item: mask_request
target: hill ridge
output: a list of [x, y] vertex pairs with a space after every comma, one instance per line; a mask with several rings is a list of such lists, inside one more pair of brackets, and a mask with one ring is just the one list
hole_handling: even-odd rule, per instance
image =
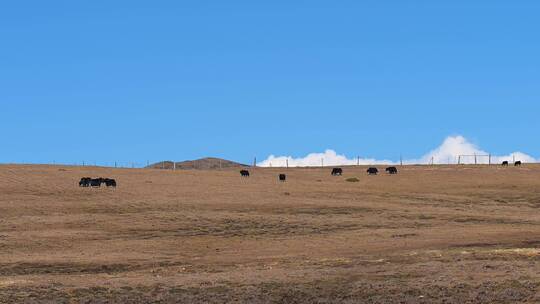
[[213, 170], [231, 168], [237, 168], [248, 167], [248, 165], [243, 164], [228, 160], [214, 157], [205, 157], [200, 159], [181, 161], [182, 162], [164, 161], [158, 162], [150, 165], [145, 168], [163, 169], [167, 169], [171, 170], [175, 168], [179, 170], [198, 169], [203, 170]]

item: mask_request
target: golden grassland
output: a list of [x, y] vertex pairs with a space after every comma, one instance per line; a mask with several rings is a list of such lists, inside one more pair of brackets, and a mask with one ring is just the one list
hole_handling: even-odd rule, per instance
[[[404, 166], [398, 175], [366, 176], [365, 167], [344, 167], [344, 176], [330, 176], [330, 168], [251, 168], [251, 178], [241, 178], [237, 170], [186, 170], [122, 169], [33, 165], [0, 165], [0, 302], [93, 303], [231, 303], [449, 303], [540, 302], [540, 165], [526, 165], [520, 168], [493, 166]], [[116, 178], [119, 186], [115, 189], [78, 188], [78, 180], [83, 176]], [[277, 174], [287, 173], [288, 182], [278, 183]]]

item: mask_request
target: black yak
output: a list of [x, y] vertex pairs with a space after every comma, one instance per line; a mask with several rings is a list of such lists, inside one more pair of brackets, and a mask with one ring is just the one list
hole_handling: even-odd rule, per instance
[[374, 167], [371, 167], [367, 169], [367, 173], [370, 175], [377, 175], [378, 173], [378, 169]]
[[106, 178], [102, 180], [102, 184], [103, 182], [107, 187], [111, 187], [116, 188], [117, 184], [115, 179], [112, 179]]
[[81, 187], [88, 187], [90, 186], [91, 178], [87, 177], [82, 177], [79, 183], [80, 188]]
[[340, 176], [344, 173], [343, 172], [342, 168], [333, 168], [331, 174], [333, 176]]
[[102, 184], [104, 179], [102, 178], [97, 178], [95, 179], [91, 179], [90, 182], [90, 186], [93, 187], [101, 187], [101, 183]]
[[398, 172], [397, 168], [395, 167], [388, 167], [387, 169], [386, 167], [386, 172], [390, 174], [397, 174]]

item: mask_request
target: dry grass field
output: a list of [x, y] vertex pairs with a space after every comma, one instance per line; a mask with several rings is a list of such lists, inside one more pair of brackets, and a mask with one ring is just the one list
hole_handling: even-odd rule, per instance
[[[398, 175], [366, 176], [364, 167], [345, 168], [343, 177], [330, 177], [331, 168], [293, 169], [253, 169], [251, 178], [242, 179], [237, 170], [197, 171], [171, 171], [148, 169], [117, 169], [82, 167], [2, 165], [0, 169], [0, 303], [353, 303], [540, 303], [540, 165], [526, 165], [521, 168], [474, 166], [404, 166]], [[116, 178], [118, 189], [78, 188], [78, 180], [84, 176]], [[276, 178], [279, 172], [287, 172], [288, 181], [280, 184]], [[345, 181], [356, 176], [359, 182]]]

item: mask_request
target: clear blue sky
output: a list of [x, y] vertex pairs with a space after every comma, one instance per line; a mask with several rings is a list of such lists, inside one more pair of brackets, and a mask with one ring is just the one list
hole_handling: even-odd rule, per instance
[[437, 146], [447, 135], [462, 134], [488, 151], [501, 154], [518, 150], [540, 156], [540, 2], [483, 0], [469, 1], [166, 1], [82, 1], [1, 1], [0, 9], [0, 162], [88, 162], [180, 160], [209, 156], [217, 156], [249, 163], [255, 155], [261, 160], [270, 154], [300, 156], [330, 148], [344, 154], [376, 157], [380, 159], [398, 159], [400, 153], [408, 157], [417, 157]]

